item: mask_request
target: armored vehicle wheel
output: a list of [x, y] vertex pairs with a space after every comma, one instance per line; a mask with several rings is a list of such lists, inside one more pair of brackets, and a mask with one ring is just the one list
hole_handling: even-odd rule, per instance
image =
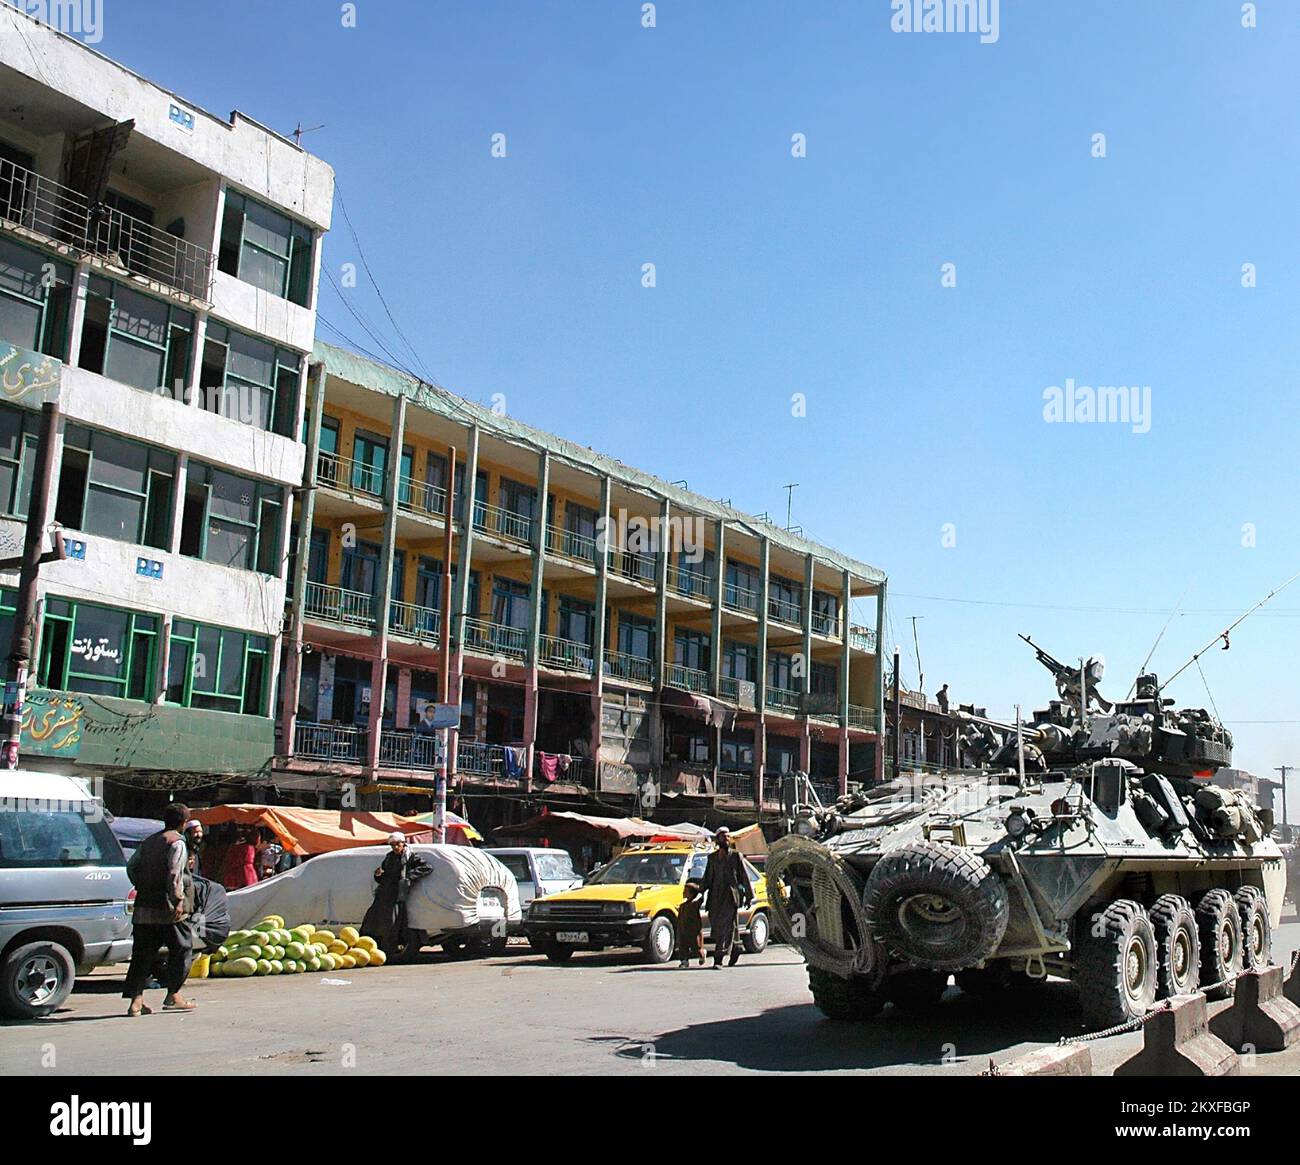
[[864, 894], [864, 912], [875, 938], [907, 962], [923, 968], [952, 972], [977, 964], [993, 953], [1004, 935], [1009, 917], [1009, 900], [1004, 883], [977, 853], [947, 843], [919, 842], [885, 854], [871, 871]]
[[904, 970], [890, 976], [882, 986], [881, 992], [893, 1005], [903, 1011], [915, 1014], [927, 1012], [939, 1004], [947, 988], [949, 977], [947, 972], [923, 970]]
[[1196, 915], [1183, 897], [1175, 894], [1168, 894], [1158, 898], [1149, 913], [1157, 944], [1158, 998], [1196, 993], [1200, 979], [1201, 953]]
[[815, 1005], [829, 1019], [843, 1021], [858, 1021], [873, 1018], [883, 1009], [887, 999], [875, 989], [876, 977], [856, 975], [848, 980], [813, 966], [808, 966], [809, 984]]
[[1243, 963], [1244, 968], [1249, 970], [1266, 968], [1271, 960], [1271, 929], [1267, 901], [1261, 890], [1253, 886], [1244, 886], [1236, 892], [1233, 899], [1241, 919]]
[[1215, 889], [1206, 892], [1201, 898], [1196, 908], [1201, 948], [1201, 983], [1210, 987], [1205, 992], [1208, 1000], [1229, 999], [1235, 992], [1235, 982], [1223, 982], [1232, 979], [1242, 968], [1242, 938], [1240, 913], [1230, 893], [1225, 889]]
[[1138, 902], [1122, 899], [1111, 903], [1095, 919], [1081, 918], [1078, 923], [1082, 933], [1074, 960], [1072, 977], [1077, 987], [1086, 1025], [1090, 1028], [1107, 1028], [1145, 1015], [1154, 1005], [1158, 983], [1156, 941], [1150, 918]]

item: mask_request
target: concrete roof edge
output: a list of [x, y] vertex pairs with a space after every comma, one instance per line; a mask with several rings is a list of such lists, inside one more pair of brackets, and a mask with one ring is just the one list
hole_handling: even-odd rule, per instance
[[810, 554], [829, 565], [848, 572], [857, 579], [873, 584], [887, 581], [885, 572], [812, 540], [767, 523], [746, 512], [668, 482], [607, 455], [492, 410], [364, 355], [317, 339], [312, 357], [313, 362], [324, 364], [327, 373], [357, 386], [391, 396], [405, 395], [413, 403], [461, 424], [475, 423], [505, 439], [528, 444], [582, 468], [605, 473], [622, 484], [650, 493], [705, 515], [745, 526], [753, 536], [766, 537], [774, 544], [797, 554]]

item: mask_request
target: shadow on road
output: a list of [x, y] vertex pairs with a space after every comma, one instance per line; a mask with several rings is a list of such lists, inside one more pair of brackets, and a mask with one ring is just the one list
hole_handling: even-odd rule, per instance
[[975, 998], [950, 989], [943, 1002], [924, 1016], [906, 1014], [890, 1006], [877, 1019], [853, 1023], [827, 1020], [812, 1004], [777, 1007], [752, 1016], [695, 1024], [663, 1033], [652, 1040], [600, 1036], [591, 1043], [614, 1043], [613, 1054], [625, 1059], [644, 1060], [652, 1053], [655, 1060], [724, 1062], [755, 1071], [809, 1072], [935, 1065], [1001, 1052], [1020, 1043], [1047, 1043], [1080, 1030], [1079, 1014], [1074, 991], [1066, 982], [1049, 982], [1031, 991], [1011, 993], [993, 1000]]

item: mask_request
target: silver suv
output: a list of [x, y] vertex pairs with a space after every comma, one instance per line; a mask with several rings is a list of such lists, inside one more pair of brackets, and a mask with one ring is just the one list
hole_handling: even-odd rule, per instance
[[128, 959], [131, 951], [131, 910], [135, 892], [127, 876], [122, 851], [109, 826], [102, 804], [82, 780], [60, 775], [16, 770], [0, 773], [0, 1013], [14, 1019], [33, 1019], [51, 1013], [67, 999], [77, 972]]

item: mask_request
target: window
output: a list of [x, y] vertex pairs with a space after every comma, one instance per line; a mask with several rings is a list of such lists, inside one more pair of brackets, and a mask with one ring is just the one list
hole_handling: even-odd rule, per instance
[[623, 612], [619, 617], [617, 640], [618, 651], [622, 654], [642, 659], [652, 659], [654, 655], [654, 623], [650, 619]]
[[499, 499], [501, 508], [512, 514], [530, 520], [537, 516], [537, 489], [502, 477], [499, 486]]
[[110, 865], [121, 864], [120, 849], [107, 820], [101, 815], [94, 817], [73, 807], [52, 806], [49, 811], [25, 807], [21, 802], [0, 815], [0, 869], [28, 869]]
[[67, 342], [72, 270], [69, 265], [57, 262], [40, 253], [0, 238], [0, 339], [21, 348], [63, 359]]
[[153, 699], [159, 616], [51, 597], [47, 599], [39, 660], [39, 684], [47, 688], [141, 700]]
[[814, 590], [813, 595], [813, 612], [812, 617], [813, 629], [819, 633], [829, 635], [834, 634], [837, 628], [838, 612], [838, 598], [833, 594], [826, 592]]
[[262, 716], [269, 656], [267, 637], [177, 619], [173, 621], [168, 654], [166, 701], [188, 707]]
[[207, 328], [200, 373], [204, 409], [286, 437], [292, 435], [297, 413], [301, 357], [296, 353], [234, 330], [222, 324], [210, 321]]
[[379, 496], [383, 495], [387, 470], [388, 444], [385, 438], [358, 431], [354, 437], [353, 452], [352, 488], [364, 492]]
[[736, 735], [724, 735], [719, 765], [720, 769], [736, 772], [748, 772], [752, 770], [754, 761], [752, 738]]
[[527, 630], [529, 625], [530, 587], [525, 584], [498, 577], [494, 579], [492, 621], [501, 626]]
[[725, 640], [723, 652], [723, 675], [738, 681], [754, 682], [757, 678], [757, 645]]
[[787, 623], [799, 624], [802, 616], [802, 586], [791, 580], [774, 575], [769, 577], [769, 615]]
[[592, 646], [594, 631], [594, 607], [591, 603], [562, 594], [559, 603], [559, 614], [558, 637], [570, 641]]
[[756, 611], [760, 586], [759, 573], [756, 568], [744, 563], [728, 561], [726, 565], [725, 577], [724, 602], [731, 606]]
[[66, 527], [88, 533], [165, 550], [170, 549], [175, 461], [173, 454], [113, 435], [70, 424], [65, 429], [56, 506], [56, 521]]
[[39, 438], [40, 415], [30, 410], [2, 405], [0, 409], [0, 511], [9, 516], [26, 517], [30, 497], [35, 456]]
[[154, 390], [165, 387], [175, 399], [184, 400], [190, 358], [194, 320], [192, 314], [98, 277], [89, 280], [84, 327], [78, 359], [80, 367], [141, 389]]
[[358, 541], [356, 545], [344, 548], [340, 565], [340, 584], [343, 588], [372, 597], [378, 597], [379, 562], [382, 550], [380, 545], [366, 541]]
[[181, 533], [180, 553], [212, 562], [252, 570], [279, 577], [281, 568], [280, 533], [283, 504], [283, 487], [250, 479], [198, 462], [191, 462], [187, 474]]
[[769, 653], [768, 662], [768, 684], [776, 688], [789, 691], [796, 689], [796, 682], [793, 673], [793, 657], [788, 654], [774, 651]]
[[814, 694], [827, 695], [838, 695], [838, 668], [834, 665], [815, 661], [811, 664], [810, 673], [811, 690]]
[[701, 671], [709, 670], [710, 636], [704, 633], [688, 630], [677, 630], [674, 642], [675, 664]]
[[272, 294], [289, 300], [304, 307], [309, 305], [312, 263], [313, 232], [310, 228], [229, 188], [226, 193], [218, 263], [219, 269]]

